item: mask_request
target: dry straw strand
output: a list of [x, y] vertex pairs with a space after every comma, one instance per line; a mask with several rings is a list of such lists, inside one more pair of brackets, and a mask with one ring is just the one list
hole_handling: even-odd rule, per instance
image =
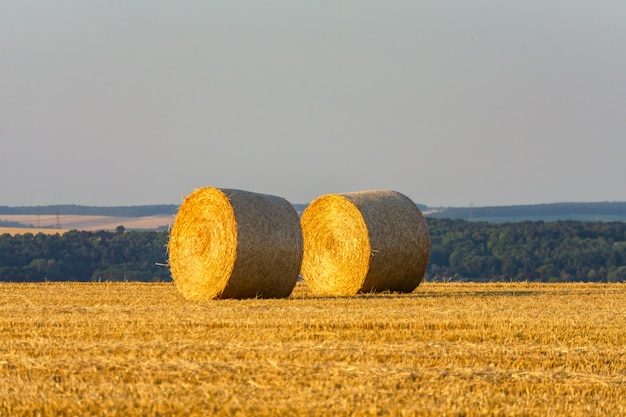
[[420, 283], [425, 273], [430, 253], [430, 241], [424, 216], [413, 201], [399, 192], [386, 190], [373, 190], [320, 196], [309, 205], [302, 214], [301, 222], [304, 241], [304, 253], [302, 269], [303, 278], [314, 293], [321, 295], [354, 295], [358, 293], [391, 291], [396, 292], [412, 292]]
[[298, 214], [289, 202], [280, 197], [240, 190], [205, 187], [195, 191], [185, 198], [179, 209], [172, 227], [168, 244], [169, 264], [173, 280], [184, 297], [193, 300], [206, 300], [216, 298], [282, 298], [290, 295], [297, 282], [303, 254], [303, 243]]

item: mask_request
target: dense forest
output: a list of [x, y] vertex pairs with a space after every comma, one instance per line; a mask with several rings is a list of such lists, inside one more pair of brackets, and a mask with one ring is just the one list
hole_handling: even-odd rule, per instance
[[[601, 282], [626, 282], [626, 222], [585, 222], [573, 221], [497, 223], [477, 222], [449, 219], [427, 218], [431, 244], [431, 254], [426, 279], [445, 281], [533, 281], [556, 282], [580, 281]], [[125, 281], [170, 281], [166, 248], [169, 233], [162, 231], [127, 231], [121, 226], [115, 231], [71, 231], [61, 235], [25, 234], [16, 236], [0, 235], [0, 281]]]
[[494, 223], [427, 218], [431, 242], [431, 255], [428, 270], [428, 278], [434, 280], [503, 281], [522, 281], [567, 282], [571, 281], [596, 282], [622, 282], [626, 280], [626, 222], [583, 222], [577, 221]]
[[0, 281], [10, 281], [14, 282], [33, 281], [162, 281], [170, 279], [169, 269], [165, 265], [167, 261], [166, 247], [168, 236], [167, 232], [145, 231], [125, 231], [123, 227], [118, 227], [115, 232], [99, 231], [95, 232], [83, 231], [70, 231], [63, 234], [47, 235], [26, 233], [22, 235], [12, 236], [5, 234], [0, 236]]

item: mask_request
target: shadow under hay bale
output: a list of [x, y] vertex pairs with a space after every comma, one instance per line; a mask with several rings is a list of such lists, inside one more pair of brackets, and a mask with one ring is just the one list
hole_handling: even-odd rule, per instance
[[354, 295], [358, 293], [391, 291], [396, 292], [411, 292], [419, 285], [424, 276], [429, 259], [430, 243], [426, 222], [419, 208], [406, 195], [393, 191], [364, 191], [349, 193], [324, 195], [311, 202], [302, 215], [301, 222], [304, 241], [304, 255], [301, 275], [314, 294], [322, 295]]
[[280, 197], [238, 190], [207, 187], [196, 190], [184, 199], [171, 229], [168, 246], [169, 264], [173, 280], [181, 293], [186, 299], [203, 300], [218, 298], [282, 298], [290, 295], [298, 279], [303, 253], [303, 243], [298, 214], [289, 202]]

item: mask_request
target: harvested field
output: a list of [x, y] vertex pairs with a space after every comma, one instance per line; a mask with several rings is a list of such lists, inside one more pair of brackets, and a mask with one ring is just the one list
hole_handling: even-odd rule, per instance
[[188, 415], [326, 415], [331, 416], [404, 415], [491, 416], [508, 415], [551, 416], [617, 416], [626, 414], [626, 284], [470, 284], [425, 282], [411, 294], [367, 294], [354, 297], [314, 297], [301, 282], [289, 299], [214, 300], [196, 303], [185, 300], [172, 284], [92, 283], [0, 284], [0, 415], [15, 416], [123, 415], [127, 416]]
[[147, 229], [166, 228], [174, 222], [174, 216], [170, 215], [166, 215], [135, 217], [98, 216], [82, 215], [58, 215], [58, 219], [56, 215], [1, 215], [0, 220], [11, 222], [17, 222], [27, 226], [42, 228], [60, 226], [61, 229], [70, 230], [85, 230], [89, 231], [102, 230], [114, 230], [121, 225], [128, 229]]
[[4, 234], [8, 234], [13, 236], [18, 235], [22, 235], [28, 233], [35, 235], [40, 233], [47, 234], [62, 234], [68, 231], [64, 229], [42, 228], [27, 228], [5, 227], [0, 227], [0, 235]]

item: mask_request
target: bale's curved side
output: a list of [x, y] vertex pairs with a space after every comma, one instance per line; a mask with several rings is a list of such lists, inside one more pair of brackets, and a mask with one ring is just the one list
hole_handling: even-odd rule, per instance
[[430, 241], [426, 222], [421, 212], [415, 203], [405, 195], [395, 191], [368, 191], [343, 194], [358, 208], [368, 227], [369, 239], [372, 250], [370, 260], [370, 267], [360, 292], [379, 292], [383, 291], [404, 292], [412, 292], [419, 285], [425, 274], [428, 262], [430, 250]]
[[185, 199], [179, 210], [171, 230], [168, 246], [169, 263], [173, 279], [181, 293], [188, 299], [203, 300], [215, 298], [276, 298], [289, 296], [296, 284], [303, 254], [302, 234], [297, 213], [290, 203], [279, 197], [238, 190], [207, 187], [197, 190]]
[[286, 200], [280, 197], [270, 195], [244, 192], [237, 190], [226, 190], [233, 208], [238, 227], [237, 255], [232, 274], [222, 295], [223, 298], [248, 298], [252, 297], [269, 298], [279, 298], [288, 297], [297, 283], [303, 255], [303, 238], [298, 214], [292, 205]]
[[311, 203], [304, 212], [301, 219], [305, 248], [302, 272], [304, 279], [315, 294], [352, 295], [357, 293], [390, 291], [399, 292], [411, 292], [419, 285], [425, 273], [429, 258], [430, 244], [426, 222], [419, 208], [407, 197], [395, 191], [365, 191], [322, 196]]

